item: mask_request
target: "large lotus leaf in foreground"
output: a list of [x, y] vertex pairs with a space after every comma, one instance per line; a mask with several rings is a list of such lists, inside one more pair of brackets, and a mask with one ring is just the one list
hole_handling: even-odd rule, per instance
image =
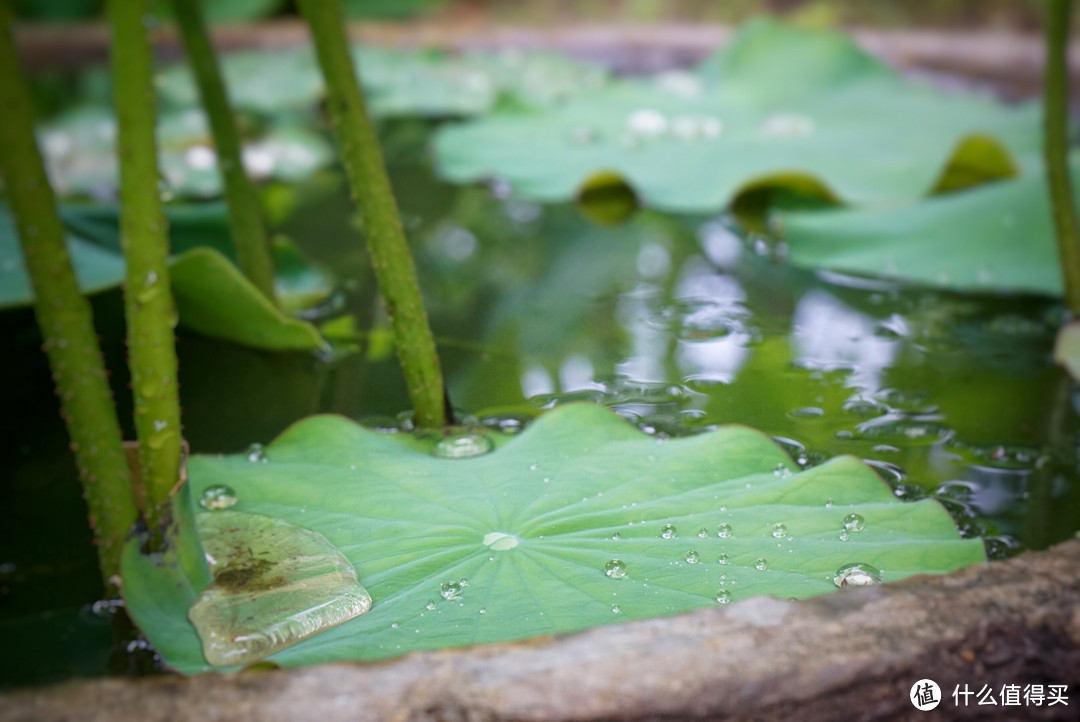
[[585, 188], [620, 180], [632, 187], [642, 205], [679, 212], [717, 211], [742, 192], [760, 186], [781, 186], [853, 204], [905, 201], [936, 191], [1015, 173], [1011, 155], [1039, 147], [1039, 114], [1034, 106], [1006, 107], [978, 95], [953, 91], [945, 94], [906, 80], [858, 49], [843, 36], [798, 30], [768, 20], [748, 24], [727, 46], [695, 72], [608, 84], [595, 92], [542, 112], [506, 111], [441, 129], [436, 139], [437, 164], [443, 176], [458, 183], [493, 177], [503, 178], [517, 195], [543, 201], [568, 200]]
[[[794, 264], [863, 275], [882, 276], [923, 285], [969, 292], [1017, 292], [1060, 296], [1063, 292], [1063, 280], [1044, 168], [1039, 162], [1029, 162], [1022, 177], [990, 184], [966, 191], [930, 198], [914, 204], [888, 209], [843, 209], [789, 213], [781, 216], [781, 233], [787, 245], [787, 258]], [[1080, 204], [1080, 155], [1072, 157], [1071, 170], [1075, 201]]]
[[[835, 590], [836, 571], [854, 563], [873, 565], [887, 582], [914, 574], [947, 572], [985, 559], [981, 540], [960, 538], [948, 514], [936, 501], [900, 502], [870, 468], [848, 456], [800, 473], [769, 437], [737, 425], [690, 438], [667, 440], [645, 435], [608, 410], [589, 405], [566, 405], [546, 414], [519, 436], [500, 438], [493, 452], [468, 458], [440, 458], [430, 453], [434, 441], [370, 431], [342, 417], [318, 416], [296, 423], [260, 454], [191, 458], [188, 476], [196, 499], [218, 484], [231, 486], [238, 502], [229, 510], [275, 518], [321, 534], [350, 561], [374, 602], [370, 611], [269, 657], [285, 667], [338, 660], [375, 660], [421, 650], [518, 639], [673, 613], [759, 595], [803, 598]], [[210, 670], [187, 614], [197, 591], [173, 561], [141, 556], [134, 540], [125, 551], [123, 588], [130, 613], [171, 667], [188, 674]]]

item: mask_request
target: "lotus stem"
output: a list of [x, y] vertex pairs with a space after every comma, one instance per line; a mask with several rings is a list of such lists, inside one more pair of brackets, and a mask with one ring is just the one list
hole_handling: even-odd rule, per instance
[[1080, 316], [1080, 226], [1073, 200], [1068, 159], [1068, 77], [1067, 52], [1072, 0], [1051, 0], [1046, 21], [1047, 47], [1044, 96], [1044, 121], [1045, 125], [1044, 156], [1060, 257], [1064, 276], [1066, 305], [1074, 317]]
[[419, 427], [443, 427], [447, 422], [444, 385], [434, 342], [423, 305], [412, 257], [402, 227], [396, 203], [348, 48], [341, 6], [339, 0], [300, 0], [298, 6], [310, 29], [319, 63], [327, 85], [329, 115], [339, 146], [354, 201], [359, 208], [379, 287], [391, 321], [398, 354]]
[[108, 0], [107, 16], [111, 34], [111, 61], [118, 128], [121, 214], [121, 244], [126, 257], [125, 306], [129, 360], [135, 404], [135, 423], [140, 449], [140, 468], [147, 500], [146, 517], [151, 530], [159, 530], [167, 513], [170, 493], [179, 481], [181, 457], [181, 433], [174, 334], [176, 311], [170, 285], [167, 228], [159, 192], [159, 175], [155, 138], [155, 95], [152, 82], [152, 54], [145, 19], [150, 17], [147, 0]]
[[0, 127], [0, 163], [35, 296], [34, 312], [41, 333], [83, 488], [107, 595], [114, 597], [124, 539], [137, 514], [130, 475], [122, 445], [122, 435], [93, 321], [91, 304], [79, 291], [64, 240], [64, 232], [33, 131], [34, 108], [21, 71], [12, 37], [12, 10], [8, 0], [0, 0], [0, 105], [5, 111]]
[[246, 174], [242, 161], [240, 136], [235, 118], [231, 110], [222, 76], [204, 19], [201, 0], [171, 0], [173, 11], [210, 125], [219, 165], [224, 179], [224, 189], [229, 211], [230, 228], [239, 266], [247, 278], [270, 300], [274, 301], [274, 267], [256, 186]]

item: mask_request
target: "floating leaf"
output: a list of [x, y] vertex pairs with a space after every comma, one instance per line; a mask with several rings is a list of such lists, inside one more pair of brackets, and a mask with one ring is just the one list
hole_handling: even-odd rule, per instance
[[[225, 482], [237, 492], [236, 510], [271, 516], [322, 534], [348, 557], [374, 601], [369, 613], [271, 656], [284, 667], [338, 660], [379, 660], [413, 651], [509, 640], [582, 629], [611, 622], [664, 615], [716, 604], [721, 592], [730, 602], [762, 594], [802, 598], [835, 590], [836, 573], [849, 564], [873, 565], [887, 582], [918, 573], [941, 573], [985, 559], [980, 539], [960, 539], [948, 514], [935, 501], [901, 503], [875, 473], [851, 456], [800, 473], [780, 448], [759, 432], [735, 425], [695, 437], [667, 440], [648, 437], [606, 409], [580, 404], [559, 407], [514, 437], [493, 436], [496, 450], [467, 458], [441, 458], [432, 453], [437, 438], [375, 433], [341, 417], [317, 416], [297, 423], [265, 449], [265, 463], [253, 463], [245, 455], [192, 458], [188, 469], [193, 496]], [[129, 611], [169, 666], [188, 674], [209, 669], [186, 613], [196, 591], [177, 569], [140, 556], [135, 541], [127, 549], [123, 573]], [[845, 517], [856, 512], [864, 521], [860, 531], [845, 531]]]
[[1054, 358], [1057, 363], [1064, 367], [1073, 379], [1080, 380], [1080, 322], [1073, 321], [1061, 328], [1058, 334], [1054, 351]]
[[285, 315], [258, 291], [233, 263], [218, 252], [208, 248], [196, 248], [177, 257], [171, 263], [172, 282], [178, 313], [183, 324], [205, 335], [259, 348], [274, 350], [318, 350], [326, 344], [315, 328], [308, 323]]
[[601, 170], [629, 185], [644, 205], [679, 212], [716, 211], [742, 192], [763, 186], [779, 186], [857, 205], [915, 199], [939, 189], [1015, 174], [1011, 155], [1039, 147], [1039, 113], [1035, 106], [1006, 107], [980, 96], [955, 92], [943, 94], [904, 80], [841, 36], [793, 29], [770, 20], [748, 24], [724, 50], [694, 73], [664, 74], [652, 79], [617, 82], [544, 112], [505, 112], [439, 130], [435, 144], [437, 164], [444, 177], [460, 183], [498, 176], [522, 197], [545, 201], [571, 200]]
[[[1019, 179], [1001, 181], [967, 191], [930, 198], [912, 205], [879, 210], [843, 209], [782, 214], [781, 227], [790, 263], [850, 273], [883, 276], [920, 284], [969, 292], [1020, 292], [1060, 296], [1064, 290], [1046, 181], [1040, 164], [1029, 163], [1030, 169]], [[1080, 156], [1073, 156], [1071, 169], [1076, 199], [1080, 203]]]
[[[59, 195], [87, 197], [102, 200], [114, 199], [117, 194], [118, 180], [115, 145], [116, 121], [110, 108], [99, 106], [85, 106], [66, 112], [40, 128], [40, 140], [50, 180]], [[222, 181], [206, 118], [200, 110], [189, 107], [162, 113], [156, 130], [163, 181], [160, 189], [164, 198], [215, 198], [222, 194]], [[328, 141], [313, 131], [299, 125], [286, 123], [269, 127], [257, 137], [247, 139], [243, 152], [244, 163], [250, 175], [259, 180], [275, 179], [293, 181], [304, 179], [331, 162], [333, 154]]]
[[[0, 309], [30, 305], [34, 298], [29, 277], [26, 271], [24, 257], [14, 221], [7, 207], [0, 207]], [[70, 233], [65, 237], [70, 257], [81, 292], [89, 294], [116, 287], [123, 281], [125, 270], [123, 259], [85, 239]]]
[[[377, 116], [466, 116], [490, 112], [501, 99], [517, 107], [542, 108], [594, 90], [606, 84], [608, 75], [602, 68], [549, 53], [526, 53], [510, 51], [456, 55], [441, 52], [372, 47], [354, 46], [352, 53], [372, 113]], [[324, 94], [323, 82], [311, 48], [282, 51], [250, 51], [228, 54], [221, 63], [234, 108], [268, 116], [313, 109]], [[155, 83], [166, 104], [179, 108], [198, 104], [198, 94], [189, 67], [178, 63], [160, 72]]]

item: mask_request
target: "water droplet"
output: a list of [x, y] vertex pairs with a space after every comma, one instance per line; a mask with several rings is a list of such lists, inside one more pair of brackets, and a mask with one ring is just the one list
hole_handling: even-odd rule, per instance
[[399, 622], [396, 621], [391, 623], [391, 629], [395, 629], [395, 630], [399, 628]]
[[773, 472], [774, 476], [781, 478], [787, 478], [791, 476], [793, 472], [789, 469], [787, 465], [783, 463], [778, 463]]
[[848, 541], [850, 540], [850, 536], [849, 532], [845, 531], [841, 531], [839, 535], [839, 540], [842, 541]]
[[787, 536], [787, 529], [785, 525], [781, 523], [774, 524], [771, 534], [773, 538], [781, 539]]
[[519, 540], [516, 536], [502, 532], [490, 532], [483, 537], [483, 543], [493, 551], [506, 551], [514, 548], [518, 546]]
[[760, 571], [765, 571], [768, 567], [768, 561], [763, 557], [757, 559], [755, 563], [755, 568]]
[[698, 538], [700, 538], [704, 539], [708, 537], [708, 529], [704, 527], [702, 527], [697, 534]]
[[720, 604], [727, 604], [731, 602], [731, 594], [726, 590], [721, 589], [716, 592], [716, 601]]
[[460, 582], [449, 581], [442, 584], [440, 590], [440, 595], [447, 600], [453, 600], [461, 598], [462, 588]]
[[606, 576], [616, 579], [624, 577], [627, 573], [625, 564], [620, 559], [610, 559], [604, 566], [604, 572]]
[[733, 531], [731, 525], [727, 523], [723, 523], [718, 526], [717, 532], [717, 536], [721, 538], [728, 538], [733, 536]]
[[665, 539], [671, 539], [677, 537], [677, 530], [675, 526], [671, 524], [667, 524], [662, 527], [660, 532], [660, 536]]
[[425, 607], [428, 611], [432, 611], [436, 609], [436, 604], [434, 600], [429, 600]]
[[481, 607], [478, 611], [478, 613], [482, 615], [487, 613], [485, 612], [487, 611], [485, 607]]
[[717, 562], [722, 565], [726, 565], [729, 563], [729, 559], [728, 554], [724, 553], [719, 555]]
[[833, 499], [832, 498], [828, 498], [825, 503], [825, 507], [827, 508], [831, 508], [833, 507], [835, 503]]
[[486, 435], [478, 433], [455, 433], [444, 437], [437, 442], [432, 451], [433, 455], [442, 458], [467, 458], [482, 455], [492, 451], [494, 444], [491, 438]]
[[621, 613], [621, 609], [619, 605], [617, 604], [613, 604], [611, 608], [611, 609], [614, 614], [618, 614]]
[[694, 550], [690, 550], [686, 555], [685, 559], [688, 564], [697, 564], [700, 559], [698, 552]]
[[653, 109], [638, 109], [629, 114], [626, 119], [626, 127], [634, 135], [640, 137], [653, 137], [661, 135], [668, 129], [668, 118], [662, 113]]
[[196, 515], [197, 528], [213, 581], [195, 598], [187, 613], [200, 638], [206, 660], [216, 666], [248, 664], [369, 611], [373, 600], [358, 582], [356, 572], [348, 559], [321, 534], [272, 517], [227, 510]]
[[611, 537], [612, 540], [617, 541], [621, 539], [621, 534], [618, 532], [614, 532]]
[[469, 582], [467, 578], [466, 577], [462, 577], [458, 582], [459, 586], [462, 588], [469, 586]]
[[789, 411], [788, 416], [792, 418], [819, 418], [824, 416], [824, 410], [818, 407], [803, 407]]
[[245, 452], [248, 460], [251, 462], [260, 463], [266, 463], [268, 460], [263, 445], [259, 443], [252, 443]]
[[210, 510], [219, 510], [228, 508], [233, 506], [239, 501], [236, 492], [230, 487], [226, 485], [215, 485], [206, 488], [199, 497], [199, 504], [204, 508]]
[[833, 582], [837, 587], [860, 586], [869, 586], [881, 584], [882, 580], [881, 572], [873, 566], [863, 563], [853, 563], [838, 569], [833, 578]]
[[850, 532], [857, 532], [862, 531], [865, 527], [865, 520], [861, 515], [854, 513], [844, 516], [843, 523], [843, 530]]
[[805, 137], [815, 134], [815, 124], [813, 119], [805, 115], [785, 113], [769, 115], [762, 123], [759, 128], [760, 133], [765, 136], [790, 138]]

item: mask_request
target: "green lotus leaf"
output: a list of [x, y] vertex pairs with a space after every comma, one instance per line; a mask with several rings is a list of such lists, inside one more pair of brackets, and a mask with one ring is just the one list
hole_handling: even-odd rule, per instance
[[1039, 111], [1034, 105], [1006, 107], [979, 95], [951, 91], [948, 95], [908, 81], [866, 55], [843, 36], [799, 30], [763, 19], [749, 24], [718, 55], [691, 73], [666, 73], [651, 79], [613, 82], [589, 94], [541, 112], [508, 111], [440, 129], [435, 140], [437, 166], [444, 178], [463, 183], [498, 176], [519, 196], [544, 201], [570, 200], [600, 174], [629, 185], [643, 205], [676, 212], [711, 212], [723, 208], [740, 193], [764, 186], [780, 187], [851, 204], [893, 203], [918, 198], [934, 191], [1015, 174], [1013, 155], [1039, 148]]
[[[602, 68], [549, 53], [498, 52], [456, 55], [435, 51], [419, 51], [357, 45], [351, 52], [366, 92], [369, 108], [374, 116], [466, 116], [487, 113], [503, 100], [516, 107], [543, 108], [594, 90], [607, 83], [607, 73]], [[313, 110], [325, 91], [322, 79], [310, 47], [282, 52], [246, 51], [226, 55], [221, 63], [233, 106], [240, 110], [267, 116]], [[169, 106], [180, 108], [199, 104], [198, 93], [188, 66], [179, 63], [160, 72], [156, 82], [159, 94]]]
[[[41, 127], [39, 137], [51, 184], [60, 196], [111, 200], [117, 196], [118, 180], [115, 145], [116, 123], [112, 110], [103, 106], [83, 106], [64, 113]], [[158, 121], [157, 132], [163, 196], [199, 199], [218, 198], [222, 192], [222, 182], [206, 118], [200, 110], [190, 107], [163, 113]], [[243, 154], [245, 168], [257, 180], [297, 181], [308, 177], [331, 162], [334, 156], [329, 142], [317, 133], [293, 122], [270, 126], [255, 137], [246, 139]]]
[[231, 261], [220, 253], [210, 248], [195, 248], [174, 258], [170, 266], [173, 291], [181, 324], [205, 335], [267, 350], [319, 350], [326, 344], [312, 324], [286, 315], [257, 290]]
[[[889, 209], [844, 209], [787, 213], [780, 216], [780, 232], [787, 245], [787, 259], [794, 264], [856, 274], [888, 277], [919, 284], [968, 292], [1016, 292], [1060, 296], [1063, 292], [1063, 280], [1044, 171], [1041, 164], [1028, 160], [1023, 177], [988, 184], [966, 191], [929, 198], [917, 203]], [[1071, 173], [1076, 202], [1080, 203], [1080, 154], [1071, 160]]]
[[[68, 233], [66, 239], [69, 255], [81, 292], [89, 294], [115, 287], [123, 281], [126, 266], [121, 257], [76, 234]], [[27, 306], [33, 303], [34, 295], [26, 269], [22, 249], [12, 215], [6, 207], [0, 207], [0, 309]]]
[[1068, 373], [1073, 379], [1080, 380], [1080, 322], [1073, 321], [1061, 328], [1056, 339], [1054, 354], [1055, 361], [1066, 369]]
[[[216, 494], [212, 487], [228, 485], [233, 511], [269, 516], [320, 534], [348, 558], [374, 602], [369, 612], [270, 656], [283, 667], [339, 660], [378, 660], [421, 650], [512, 640], [679, 612], [760, 595], [803, 598], [835, 590], [838, 570], [857, 563], [874, 566], [886, 582], [921, 573], [942, 573], [986, 559], [980, 539], [961, 539], [947, 512], [935, 501], [900, 502], [874, 472], [850, 456], [801, 472], [768, 437], [745, 427], [731, 426], [694, 437], [668, 440], [646, 436], [607, 409], [572, 403], [545, 414], [518, 436], [493, 435], [494, 452], [462, 458], [439, 458], [432, 447], [461, 449], [459, 438], [376, 433], [339, 416], [315, 416], [293, 425], [261, 453], [191, 458], [188, 471], [193, 498]], [[126, 607], [169, 666], [188, 674], [211, 670], [186, 615], [199, 589], [172, 563], [141, 555], [136, 540], [126, 548], [123, 572]]]

